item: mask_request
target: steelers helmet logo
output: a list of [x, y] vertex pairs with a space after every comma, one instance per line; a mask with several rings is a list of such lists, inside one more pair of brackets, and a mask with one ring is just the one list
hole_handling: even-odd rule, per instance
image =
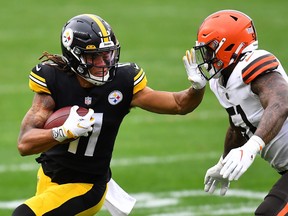
[[68, 48], [66, 47], [70, 47], [73, 41], [73, 32], [71, 28], [67, 28], [69, 29], [66, 29], [62, 35], [62, 42], [64, 46], [64, 47]]
[[108, 97], [108, 100], [111, 105], [115, 105], [121, 102], [123, 98], [123, 96], [121, 92], [117, 90], [115, 90], [111, 92]]

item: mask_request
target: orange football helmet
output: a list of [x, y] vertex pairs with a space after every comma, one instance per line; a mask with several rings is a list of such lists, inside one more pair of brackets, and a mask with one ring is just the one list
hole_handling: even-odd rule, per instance
[[207, 17], [201, 25], [198, 31], [196, 45], [194, 47], [196, 55], [196, 60], [199, 69], [205, 78], [209, 81], [212, 77], [219, 78], [222, 70], [226, 68], [238, 59], [241, 54], [258, 48], [257, 34], [252, 19], [244, 13], [234, 10], [222, 10], [217, 12], [216, 12]]

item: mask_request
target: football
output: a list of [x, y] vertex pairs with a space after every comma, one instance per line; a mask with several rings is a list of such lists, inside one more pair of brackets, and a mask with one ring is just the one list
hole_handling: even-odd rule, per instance
[[[56, 127], [58, 127], [64, 124], [64, 123], [68, 117], [70, 112], [70, 110], [72, 106], [68, 106], [66, 107], [60, 108], [50, 115], [46, 122], [45, 121], [44, 129], [50, 129]], [[84, 116], [85, 115], [88, 113], [88, 109], [87, 109], [83, 107], [79, 107], [77, 111], [77, 112], [80, 116]]]

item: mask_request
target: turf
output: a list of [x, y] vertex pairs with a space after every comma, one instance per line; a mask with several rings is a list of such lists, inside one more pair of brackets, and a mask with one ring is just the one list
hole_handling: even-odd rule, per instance
[[[1, 116], [0, 127], [1, 135], [0, 156], [0, 216], [10, 216], [14, 205], [7, 206], [7, 202], [23, 200], [33, 195], [35, 190], [37, 166], [33, 159], [37, 156], [21, 157], [16, 148], [20, 122], [31, 104], [33, 94], [28, 87], [28, 77], [30, 69], [38, 62], [37, 58], [45, 51], [60, 53], [60, 32], [65, 21], [76, 14], [93, 13], [100, 15], [111, 24], [121, 44], [121, 62], [136, 62], [145, 69], [150, 87], [161, 90], [178, 91], [189, 86], [181, 59], [186, 50], [194, 45], [197, 29], [205, 17], [211, 13], [221, 9], [234, 9], [241, 10], [251, 16], [255, 23], [261, 48], [269, 50], [279, 58], [285, 68], [287, 68], [287, 41], [288, 29], [287, 15], [288, 1], [282, 0], [275, 2], [266, 0], [244, 1], [185, 0], [173, 1], [150, 0], [140, 1], [126, 0], [94, 1], [59, 0], [42, 1], [28, 0], [20, 3], [16, 0], [1, 2], [0, 15], [1, 23], [0, 34], [1, 60], [0, 86]], [[228, 124], [226, 115], [208, 88], [203, 102], [196, 111], [185, 116], [173, 116], [152, 114], [136, 108], [132, 110], [123, 123], [118, 136], [112, 163], [113, 177], [124, 189], [136, 197], [138, 201], [131, 215], [140, 216], [161, 216], [178, 215], [183, 216], [202, 215], [252, 215], [253, 211], [278, 177], [277, 173], [269, 167], [270, 166], [258, 157], [254, 163], [240, 180], [231, 184], [231, 194], [225, 197], [203, 194], [203, 179], [207, 168], [216, 163], [222, 151], [222, 145], [226, 128]], [[240, 196], [240, 191], [245, 190], [247, 195]], [[99, 215], [109, 215], [104, 209]]]

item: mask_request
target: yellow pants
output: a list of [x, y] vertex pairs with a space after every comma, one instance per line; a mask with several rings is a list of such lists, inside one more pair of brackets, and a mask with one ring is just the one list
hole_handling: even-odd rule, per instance
[[25, 204], [29, 206], [34, 212], [37, 216], [48, 215], [54, 216], [58, 215], [73, 216], [71, 215], [84, 216], [91, 216], [96, 214], [100, 210], [104, 203], [105, 197], [107, 190], [107, 185], [104, 187], [100, 187], [96, 185], [87, 183], [69, 183], [60, 185], [51, 181], [50, 177], [46, 176], [43, 172], [42, 167], [38, 171], [38, 176], [37, 191], [35, 196], [25, 201]]

